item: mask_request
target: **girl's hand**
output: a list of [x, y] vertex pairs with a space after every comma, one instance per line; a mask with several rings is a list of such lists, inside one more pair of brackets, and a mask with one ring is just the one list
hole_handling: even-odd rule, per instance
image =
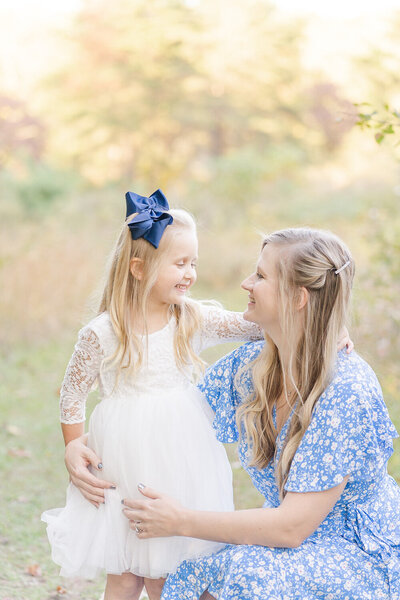
[[167, 537], [177, 535], [183, 535], [186, 510], [178, 501], [166, 495], [161, 494], [150, 488], [139, 484], [138, 488], [145, 498], [142, 500], [133, 500], [125, 499], [122, 501], [125, 507], [122, 511], [130, 521], [130, 525], [131, 529], [135, 530], [138, 538], [143, 539], [158, 537]]
[[350, 354], [354, 348], [354, 344], [350, 338], [349, 332], [348, 331], [346, 327], [344, 327], [340, 334], [340, 337], [338, 343], [338, 351], [341, 350], [346, 347], [346, 354]]
[[111, 483], [100, 479], [95, 476], [89, 471], [88, 467], [91, 466], [98, 471], [101, 471], [102, 466], [101, 461], [91, 449], [86, 446], [86, 434], [69, 442], [65, 449], [65, 464], [70, 476], [71, 481], [80, 491], [85, 498], [98, 508], [101, 503], [104, 503], [104, 489], [112, 488], [116, 487]]

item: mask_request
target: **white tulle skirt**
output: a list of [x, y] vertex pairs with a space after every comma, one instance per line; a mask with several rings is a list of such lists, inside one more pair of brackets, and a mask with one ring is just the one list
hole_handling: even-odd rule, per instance
[[185, 537], [138, 539], [122, 511], [121, 498], [143, 498], [136, 488], [140, 482], [177, 499], [186, 507], [199, 510], [222, 511], [233, 511], [232, 474], [225, 450], [215, 437], [211, 424], [212, 412], [198, 390], [193, 385], [157, 395], [144, 394], [134, 398], [114, 397], [103, 401], [94, 409], [89, 426], [89, 445], [102, 459], [103, 469], [99, 476], [116, 484], [117, 490], [106, 490], [104, 503], [97, 509], [85, 499], [74, 485], [70, 484], [67, 490], [66, 507], [43, 512], [42, 519], [46, 524], [54, 562], [60, 565], [62, 576], [93, 578], [101, 571], [112, 574], [120, 574], [129, 571], [138, 575], [153, 578], [164, 577], [175, 570], [182, 560], [203, 556], [217, 551], [224, 544]]

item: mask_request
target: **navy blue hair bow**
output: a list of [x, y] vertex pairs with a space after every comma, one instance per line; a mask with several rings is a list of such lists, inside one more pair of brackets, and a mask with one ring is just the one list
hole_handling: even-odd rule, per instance
[[167, 226], [172, 223], [173, 217], [166, 212], [169, 208], [168, 201], [160, 189], [158, 189], [148, 198], [132, 192], [127, 192], [125, 196], [126, 198], [126, 218], [134, 213], [138, 213], [133, 218], [128, 224], [131, 233], [132, 239], [143, 238], [149, 242], [156, 248], [158, 248], [159, 243], [164, 232]]

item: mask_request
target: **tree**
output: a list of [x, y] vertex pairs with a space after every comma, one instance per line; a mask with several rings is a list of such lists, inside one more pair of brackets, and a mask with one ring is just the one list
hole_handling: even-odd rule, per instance
[[80, 13], [66, 42], [68, 58], [63, 66], [48, 82], [53, 97], [52, 130], [55, 134], [54, 149], [62, 160], [67, 161], [97, 184], [112, 180], [156, 181], [163, 186], [184, 176], [200, 180], [206, 173], [206, 178], [234, 155], [257, 155], [265, 164], [260, 176], [269, 175], [271, 164], [283, 169], [303, 162], [316, 146], [315, 139], [310, 141], [309, 131], [314, 127], [318, 144], [323, 148], [324, 136], [320, 123], [306, 119], [311, 110], [308, 95], [309, 82], [301, 67], [299, 45], [302, 23], [282, 21], [273, 7], [264, 0], [205, 0], [195, 4], [182, 0], [117, 0], [112, 3], [102, 0], [92, 0]]

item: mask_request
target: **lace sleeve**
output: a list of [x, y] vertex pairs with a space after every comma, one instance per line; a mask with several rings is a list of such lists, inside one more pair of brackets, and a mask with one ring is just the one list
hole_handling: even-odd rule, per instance
[[242, 313], [229, 311], [213, 306], [202, 306], [202, 313], [203, 321], [201, 334], [200, 351], [214, 345], [228, 342], [243, 341], [256, 341], [264, 338], [262, 330], [258, 325], [244, 320]]
[[79, 423], [85, 420], [85, 408], [87, 396], [91, 388], [99, 373], [100, 367], [103, 357], [103, 352], [97, 335], [89, 328], [84, 328], [80, 333], [72, 356], [67, 367], [60, 393], [60, 419], [62, 423], [70, 424]]

